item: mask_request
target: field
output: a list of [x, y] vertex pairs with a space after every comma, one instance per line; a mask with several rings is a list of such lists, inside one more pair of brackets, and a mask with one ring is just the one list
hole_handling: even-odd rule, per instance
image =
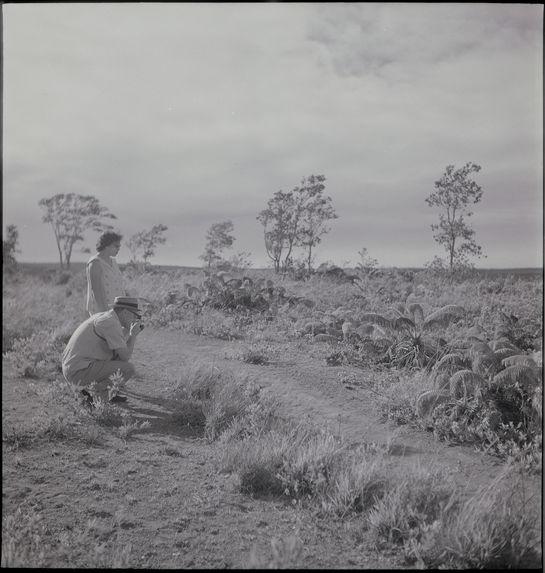
[[342, 568], [364, 569], [475, 568], [542, 568], [541, 534], [542, 480], [542, 351], [543, 283], [541, 270], [482, 271], [455, 278], [419, 269], [330, 269], [303, 281], [252, 268], [205, 274], [201, 269], [171, 268], [123, 269], [130, 288], [144, 300], [145, 329], [137, 341], [133, 359], [138, 375], [123, 388], [129, 400], [120, 407], [96, 401], [91, 409], [60, 374], [60, 355], [71, 333], [85, 317], [85, 272], [77, 266], [70, 272], [28, 263], [3, 274], [3, 485], [2, 567], [149, 568]]

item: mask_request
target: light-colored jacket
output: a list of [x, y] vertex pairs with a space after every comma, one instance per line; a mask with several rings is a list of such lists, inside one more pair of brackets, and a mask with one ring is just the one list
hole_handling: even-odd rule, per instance
[[126, 347], [126, 341], [122, 326], [115, 311], [110, 310], [105, 312], [95, 314], [91, 316], [78, 327], [72, 335], [63, 353], [62, 360], [62, 370], [66, 379], [70, 380], [74, 373], [85, 368], [92, 362], [100, 360], [113, 360], [113, 350]]
[[102, 278], [102, 285], [106, 298], [107, 304], [112, 304], [116, 296], [125, 296], [127, 293], [123, 276], [115, 259], [111, 257], [111, 266], [96, 254], [88, 260], [86, 268], [87, 284], [87, 299], [86, 308], [90, 315], [98, 312], [102, 312], [107, 309], [99, 309], [95, 297], [91, 283], [90, 270], [91, 262], [98, 261], [100, 265]]

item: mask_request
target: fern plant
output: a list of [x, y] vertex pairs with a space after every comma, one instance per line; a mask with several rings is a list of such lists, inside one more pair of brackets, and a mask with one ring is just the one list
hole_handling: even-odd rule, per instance
[[542, 410], [542, 378], [541, 369], [531, 356], [524, 354], [510, 342], [502, 339], [496, 339], [489, 343], [471, 336], [466, 342], [466, 347], [445, 355], [436, 363], [431, 371], [434, 389], [423, 393], [416, 402], [416, 412], [426, 428], [432, 429], [436, 437], [456, 443], [477, 443], [490, 452], [504, 458], [517, 459], [532, 467], [540, 461]]
[[399, 367], [414, 367], [419, 368], [430, 367], [447, 352], [446, 341], [436, 335], [437, 328], [445, 328], [452, 322], [462, 317], [465, 313], [464, 309], [457, 305], [447, 305], [425, 316], [424, 311], [419, 303], [411, 303], [407, 305], [400, 304], [393, 309], [393, 316], [389, 317], [376, 313], [366, 313], [361, 316], [361, 322], [371, 323], [375, 332], [390, 338], [390, 346], [388, 350], [391, 363]]

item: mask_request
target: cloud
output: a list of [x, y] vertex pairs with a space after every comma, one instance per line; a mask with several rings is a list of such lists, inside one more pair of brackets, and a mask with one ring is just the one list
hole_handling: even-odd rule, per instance
[[433, 214], [423, 201], [448, 164], [480, 163], [479, 177], [486, 193], [474, 219], [490, 235], [489, 249], [510, 261], [528, 252], [526, 265], [539, 264], [532, 248], [516, 247], [502, 235], [499, 213], [509, 212], [513, 227], [521, 226], [529, 241], [540, 232], [541, 217], [535, 206], [542, 190], [542, 7], [532, 5], [263, 3], [251, 4], [177, 3], [65, 4], [4, 5], [4, 215], [6, 223], [26, 225], [20, 234], [24, 260], [55, 260], [55, 249], [44, 249], [50, 231], [41, 223], [37, 202], [41, 197], [71, 191], [94, 195], [116, 215], [124, 236], [161, 222], [169, 226], [169, 245], [158, 250], [157, 262], [164, 252], [171, 263], [195, 259], [204, 244], [204, 233], [211, 224], [229, 218], [234, 221], [238, 250], [251, 251], [266, 262], [261, 228], [255, 218], [275, 191], [292, 189], [304, 176], [322, 173], [339, 216], [317, 253], [340, 255], [360, 249], [362, 227], [367, 241], [394, 265], [402, 245], [423, 263], [434, 249], [429, 226]]
[[476, 50], [493, 53], [498, 49], [511, 51], [529, 43], [534, 49], [539, 50], [538, 38], [541, 31], [539, 16], [543, 13], [540, 8], [526, 6], [523, 11], [517, 6], [502, 5], [426, 4], [390, 4], [356, 3], [341, 10], [328, 4], [322, 5], [310, 22], [308, 34], [309, 38], [326, 46], [330, 51], [334, 70], [341, 75], [361, 75], [374, 74], [387, 78], [389, 74], [400, 73], [406, 77], [417, 75], [426, 76], [436, 71], [430, 64], [447, 62], [468, 56], [472, 58]]

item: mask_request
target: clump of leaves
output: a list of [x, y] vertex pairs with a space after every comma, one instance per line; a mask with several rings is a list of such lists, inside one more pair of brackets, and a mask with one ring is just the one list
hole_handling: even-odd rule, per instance
[[346, 365], [365, 366], [369, 361], [369, 356], [364, 350], [364, 345], [358, 343], [354, 344], [344, 341], [340, 341], [325, 357], [326, 364], [330, 366]]
[[295, 296], [288, 293], [283, 285], [275, 285], [272, 280], [263, 278], [252, 278], [248, 276], [234, 276], [230, 273], [212, 268], [204, 271], [205, 276], [200, 286], [191, 285], [186, 283], [184, 293], [169, 292], [165, 301], [166, 305], [172, 307], [171, 313], [175, 307], [180, 311], [192, 309], [197, 312], [206, 307], [227, 312], [249, 312], [254, 314], [275, 316], [280, 308], [286, 309], [300, 303], [305, 304], [313, 304], [303, 297]]
[[519, 317], [512, 313], [508, 314], [500, 312], [496, 326], [495, 337], [505, 337], [510, 343], [524, 351], [529, 351], [534, 350], [538, 341], [542, 339], [543, 334], [542, 325], [538, 318], [523, 317]]
[[425, 316], [421, 305], [417, 303], [411, 303], [405, 306], [401, 304], [394, 308], [392, 316], [387, 316], [376, 313], [366, 313], [361, 316], [361, 321], [365, 323], [371, 323], [376, 331], [389, 338], [391, 342], [388, 350], [390, 362], [397, 367], [421, 368], [429, 367], [446, 353], [446, 341], [434, 334], [435, 328], [445, 328], [451, 322], [457, 320], [465, 314], [464, 309], [457, 305], [447, 305]]
[[435, 389], [422, 394], [417, 401], [416, 410], [422, 424], [433, 431], [436, 437], [454, 443], [471, 443], [503, 458], [521, 460], [530, 468], [540, 462], [538, 451], [541, 446], [541, 429], [542, 411], [539, 398], [542, 386], [540, 369], [530, 356], [516, 353], [517, 349], [510, 345], [496, 341], [491, 345], [481, 340], [473, 339], [464, 353], [453, 353], [446, 355], [436, 364], [431, 373]]

